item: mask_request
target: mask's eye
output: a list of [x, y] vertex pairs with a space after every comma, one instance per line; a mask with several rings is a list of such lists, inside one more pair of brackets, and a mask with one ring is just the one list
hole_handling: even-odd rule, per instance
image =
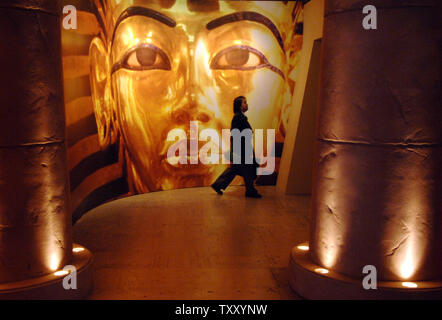
[[118, 63], [114, 66], [112, 71], [114, 72], [121, 68], [125, 68], [131, 70], [149, 70], [154, 69], [171, 70], [170, 62], [166, 54], [162, 50], [155, 46], [150, 44], [141, 44], [130, 50], [123, 58], [120, 63]]
[[251, 47], [242, 45], [232, 46], [222, 50], [214, 57], [211, 63], [211, 69], [226, 69], [245, 70], [249, 70], [263, 67], [269, 65], [269, 64], [265, 56], [259, 51]]

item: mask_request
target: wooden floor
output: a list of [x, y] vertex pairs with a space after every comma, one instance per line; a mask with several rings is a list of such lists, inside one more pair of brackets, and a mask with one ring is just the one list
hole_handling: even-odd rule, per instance
[[89, 298], [94, 299], [244, 299], [300, 299], [289, 287], [287, 267], [291, 248], [308, 239], [308, 212], [310, 204], [310, 196], [291, 196], [279, 194], [275, 187], [258, 187], [264, 199], [250, 199], [244, 197], [244, 187], [232, 185], [221, 197], [209, 188], [193, 188], [151, 193], [123, 199], [102, 205], [83, 216], [74, 226], [74, 241], [89, 248], [94, 253], [94, 289]]

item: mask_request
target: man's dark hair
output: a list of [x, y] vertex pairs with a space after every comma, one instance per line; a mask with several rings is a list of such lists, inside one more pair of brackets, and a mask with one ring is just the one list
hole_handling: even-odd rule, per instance
[[240, 113], [241, 111], [242, 100], [247, 99], [243, 96], [239, 96], [235, 98], [233, 104], [233, 112], [236, 113]]

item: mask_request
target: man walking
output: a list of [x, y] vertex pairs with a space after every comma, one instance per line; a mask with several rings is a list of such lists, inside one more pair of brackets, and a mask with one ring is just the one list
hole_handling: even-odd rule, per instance
[[[237, 174], [243, 177], [246, 189], [245, 197], [260, 198], [262, 197], [254, 186], [254, 181], [257, 177], [256, 172], [258, 165], [255, 159], [252, 142], [252, 129], [244, 113], [248, 110], [248, 106], [246, 98], [244, 96], [240, 96], [234, 99], [233, 107], [234, 115], [231, 124], [231, 162], [233, 162], [218, 178], [211, 186], [218, 194], [223, 195], [222, 190], [225, 190], [235, 177]], [[250, 130], [249, 139], [247, 139], [247, 134], [244, 130]], [[238, 145], [238, 139], [240, 139], [240, 150], [236, 150]], [[239, 151], [241, 155], [237, 155]]]

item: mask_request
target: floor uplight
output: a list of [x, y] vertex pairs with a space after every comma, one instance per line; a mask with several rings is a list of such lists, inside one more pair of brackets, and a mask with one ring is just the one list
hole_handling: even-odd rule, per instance
[[314, 271], [321, 274], [327, 274], [329, 271], [327, 269], [321, 268], [316, 268]]
[[402, 286], [404, 287], [411, 288], [416, 288], [419, 286], [416, 283], [412, 282], [402, 282]]

